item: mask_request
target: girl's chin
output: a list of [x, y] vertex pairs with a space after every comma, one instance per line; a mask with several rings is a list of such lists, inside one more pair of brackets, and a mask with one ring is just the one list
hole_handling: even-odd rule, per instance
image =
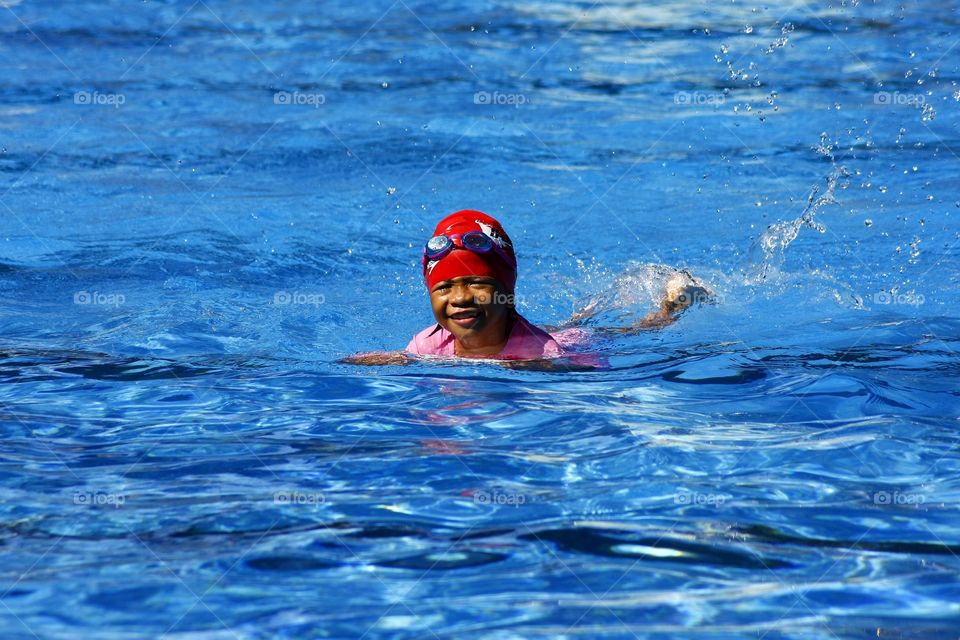
[[[485, 325], [481, 320], [475, 319], [470, 326], [466, 327], [451, 323], [448, 329], [458, 340], [469, 345], [484, 344], [491, 342], [491, 336], [485, 334]], [[493, 339], [492, 342], [496, 343], [499, 340]]]
[[482, 318], [478, 316], [472, 316], [474, 317], [460, 318], [448, 318], [448, 321], [459, 328], [468, 330], [473, 328], [478, 325], [482, 326]]
[[485, 342], [482, 332], [467, 328], [453, 327], [451, 332], [459, 341], [471, 344], [481, 342]]

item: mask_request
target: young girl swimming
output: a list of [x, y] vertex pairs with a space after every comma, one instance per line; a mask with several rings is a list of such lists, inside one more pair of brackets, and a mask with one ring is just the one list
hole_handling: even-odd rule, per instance
[[[376, 352], [360, 354], [344, 359], [345, 363], [370, 365], [405, 364], [417, 356], [438, 356], [494, 359], [504, 361], [536, 361], [543, 364], [573, 355], [568, 348], [587, 335], [578, 329], [568, 329], [551, 334], [527, 321], [515, 308], [514, 294], [517, 277], [517, 263], [512, 241], [498, 221], [485, 213], [474, 210], [462, 210], [448, 216], [441, 221], [423, 250], [422, 261], [423, 273], [436, 323], [416, 334], [403, 352]], [[668, 284], [666, 295], [658, 310], [648, 315], [632, 327], [616, 330], [622, 332], [661, 327], [670, 323], [699, 296], [707, 292], [690, 279], [679, 278]], [[589, 309], [574, 315], [578, 321], [592, 315]]]

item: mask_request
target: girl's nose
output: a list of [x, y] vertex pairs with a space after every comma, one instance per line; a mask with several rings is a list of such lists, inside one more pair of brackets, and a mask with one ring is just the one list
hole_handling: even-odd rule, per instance
[[455, 302], [469, 302], [472, 298], [472, 292], [469, 285], [464, 285], [455, 285], [451, 293], [451, 300]]

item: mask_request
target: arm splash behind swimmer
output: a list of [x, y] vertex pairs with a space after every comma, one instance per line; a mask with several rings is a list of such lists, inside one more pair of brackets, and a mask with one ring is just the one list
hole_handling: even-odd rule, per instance
[[[711, 303], [715, 301], [714, 293], [684, 269], [673, 273], [667, 281], [664, 288], [665, 292], [658, 308], [627, 327], [603, 327], [594, 329], [606, 333], [616, 333], [631, 334], [646, 330], [661, 329], [677, 321], [684, 311], [699, 303]], [[574, 314], [564, 325], [568, 327], [580, 325], [601, 311], [599, 301], [595, 300]]]

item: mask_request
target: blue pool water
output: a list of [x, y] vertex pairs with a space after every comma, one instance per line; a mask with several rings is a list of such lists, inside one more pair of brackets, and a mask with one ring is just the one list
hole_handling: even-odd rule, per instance
[[[0, 492], [0, 627], [4, 638], [868, 638], [957, 638], [960, 627], [960, 384], [960, 194], [960, 2], [505, 2], [474, 0], [282, 3], [1, 0], [0, 5]], [[687, 268], [717, 296], [660, 332], [594, 337], [608, 369], [573, 373], [515, 372], [487, 362], [356, 368], [337, 361], [357, 351], [400, 348], [432, 319], [418, 271], [419, 248], [442, 215], [469, 206], [498, 216], [518, 245], [520, 310], [535, 323], [557, 326], [590, 301], [601, 309], [591, 326], [623, 326], [652, 308], [671, 269]]]

